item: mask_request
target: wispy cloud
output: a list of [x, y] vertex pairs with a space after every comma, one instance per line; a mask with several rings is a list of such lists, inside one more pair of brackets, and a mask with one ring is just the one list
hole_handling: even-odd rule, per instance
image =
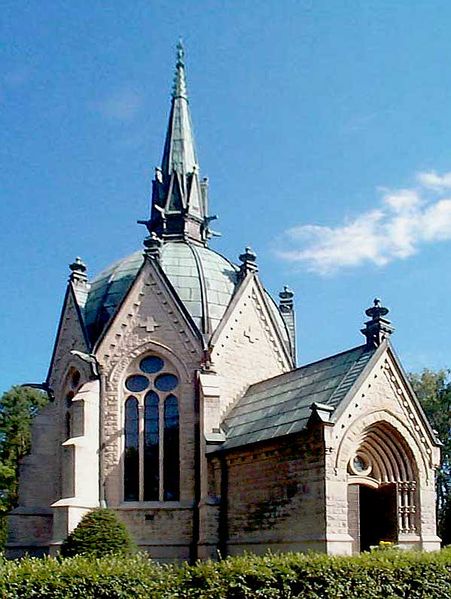
[[451, 189], [451, 172], [444, 173], [442, 176], [433, 171], [427, 172], [422, 172], [417, 175], [417, 178], [420, 184], [427, 188], [437, 190], [442, 190]]
[[434, 172], [417, 173], [418, 186], [412, 188], [393, 190], [381, 189], [382, 196], [378, 207], [360, 214], [338, 226], [332, 227], [317, 225], [299, 225], [284, 232], [291, 248], [278, 254], [285, 260], [302, 265], [308, 270], [323, 275], [331, 274], [345, 268], [357, 267], [370, 263], [380, 266], [385, 265], [395, 260], [408, 258], [418, 252], [422, 245], [451, 239], [451, 199], [443, 197], [443, 193], [451, 188], [451, 172], [440, 175]]
[[127, 87], [113, 92], [101, 100], [94, 103], [94, 108], [106, 118], [122, 121], [131, 121], [139, 112], [143, 104], [143, 99], [141, 94], [136, 90], [130, 87]]

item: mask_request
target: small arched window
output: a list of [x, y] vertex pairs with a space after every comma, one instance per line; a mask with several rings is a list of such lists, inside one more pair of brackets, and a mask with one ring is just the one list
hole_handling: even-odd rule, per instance
[[178, 501], [180, 496], [180, 437], [179, 406], [176, 394], [179, 384], [179, 379], [172, 366], [159, 356], [149, 355], [140, 360], [136, 367], [129, 373], [124, 382], [126, 395], [125, 408], [124, 485], [124, 501]]

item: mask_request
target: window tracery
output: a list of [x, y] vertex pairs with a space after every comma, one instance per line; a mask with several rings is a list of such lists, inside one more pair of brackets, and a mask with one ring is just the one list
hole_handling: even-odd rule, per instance
[[178, 501], [180, 494], [180, 469], [179, 465], [180, 439], [179, 405], [176, 393], [179, 385], [179, 379], [170, 363], [159, 356], [147, 355], [141, 359], [135, 368], [131, 369], [124, 382], [125, 393], [124, 420], [124, 501]]

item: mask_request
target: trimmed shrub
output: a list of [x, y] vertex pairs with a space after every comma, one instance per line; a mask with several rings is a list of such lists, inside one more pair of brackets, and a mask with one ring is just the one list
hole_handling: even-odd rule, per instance
[[76, 555], [89, 555], [95, 557], [101, 557], [116, 554], [123, 555], [130, 554], [133, 550], [133, 543], [126, 527], [118, 518], [113, 510], [99, 508], [85, 514], [78, 525], [69, 535], [60, 548], [62, 557], [72, 557]]
[[0, 598], [5, 599], [284, 599], [442, 599], [451, 597], [451, 550], [428, 554], [388, 550], [352, 557], [332, 557], [316, 554], [268, 554], [261, 556], [247, 555], [225, 559], [219, 563], [208, 561], [179, 567], [159, 565], [144, 555], [124, 556], [111, 556], [100, 559], [81, 556], [64, 559], [47, 558], [43, 559], [31, 558], [15, 561], [0, 560]]

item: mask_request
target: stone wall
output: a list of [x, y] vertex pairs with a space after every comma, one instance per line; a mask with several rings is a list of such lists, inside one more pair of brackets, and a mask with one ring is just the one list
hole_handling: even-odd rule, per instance
[[213, 369], [217, 374], [220, 387], [220, 406], [219, 417], [223, 416], [228, 407], [239, 397], [244, 393], [249, 385], [287, 371], [292, 367], [291, 359], [283, 345], [265, 302], [261, 288], [251, 274], [248, 281], [244, 281], [219, 330], [213, 341], [214, 345], [211, 357], [213, 364]]
[[[224, 457], [227, 470], [227, 495], [221, 497], [223, 522], [219, 533], [225, 536], [220, 544], [230, 554], [236, 554], [247, 550], [260, 553], [268, 549], [292, 551], [313, 549], [324, 550], [325, 521], [324, 506], [324, 453], [321, 426], [316, 426], [308, 432], [272, 443], [261, 444], [253, 447], [234, 450]], [[218, 456], [211, 459], [211, 468], [217, 468]]]

